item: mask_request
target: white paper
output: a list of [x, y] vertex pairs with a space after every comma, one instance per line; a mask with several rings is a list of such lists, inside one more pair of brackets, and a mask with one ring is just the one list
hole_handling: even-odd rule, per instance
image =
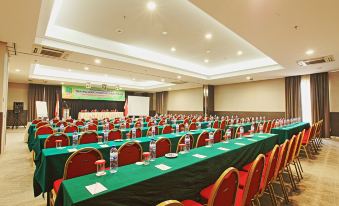
[[252, 141], [255, 142], [259, 140], [252, 139], [247, 139], [250, 141]]
[[257, 136], [260, 138], [266, 138], [266, 136]]
[[86, 186], [86, 189], [93, 195], [95, 195], [96, 194], [104, 191], [108, 189], [105, 187], [100, 183], [96, 183], [91, 185]]
[[193, 156], [198, 158], [202, 158], [200, 159], [205, 158], [207, 157], [205, 155], [195, 154], [191, 156]]
[[68, 152], [76, 152], [78, 150], [75, 148], [71, 148], [73, 149], [68, 149]]
[[217, 149], [225, 151], [229, 151], [230, 149], [222, 147], [221, 147], [217, 148]]
[[110, 146], [106, 144], [102, 144], [98, 146], [102, 147], [100, 148], [106, 148]]
[[160, 165], [156, 165], [155, 167], [161, 170], [167, 170], [172, 168], [164, 164], [158, 164]]
[[246, 145], [247, 144], [241, 143], [236, 143], [234, 144], [242, 146]]

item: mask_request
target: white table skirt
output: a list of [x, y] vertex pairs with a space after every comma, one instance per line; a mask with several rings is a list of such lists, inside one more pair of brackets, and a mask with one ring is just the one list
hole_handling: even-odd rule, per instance
[[88, 120], [94, 118], [101, 119], [105, 118], [109, 118], [111, 119], [119, 117], [120, 118], [124, 116], [124, 113], [122, 112], [79, 112], [78, 115], [78, 119], [83, 119]]

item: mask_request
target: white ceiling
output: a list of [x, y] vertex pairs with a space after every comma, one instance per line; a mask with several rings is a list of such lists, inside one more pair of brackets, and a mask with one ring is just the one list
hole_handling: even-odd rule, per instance
[[[296, 64], [296, 60], [333, 54], [336, 60], [339, 54], [339, 39], [336, 35], [339, 31], [338, 21], [339, 15], [336, 11], [339, 6], [339, 2], [332, 0], [301, 0], [292, 3], [281, 0], [268, 1], [198, 0], [185, 1], [181, 0], [164, 1], [156, 0], [157, 8], [153, 11], [146, 10], [147, 0], [102, 0], [93, 2], [89, 0], [46, 0], [30, 2], [23, 2], [19, 0], [6, 0], [3, 4], [5, 13], [0, 13], [0, 28], [7, 28], [0, 32], [0, 41], [15, 42], [17, 46], [17, 54], [10, 57], [10, 82], [32, 82], [40, 83], [47, 79], [47, 83], [58, 84], [62, 81], [66, 83], [84, 84], [80, 80], [41, 76], [33, 76], [32, 63], [64, 70], [71, 69], [72, 75], [102, 75], [104, 80], [106, 76], [114, 79], [109, 85], [115, 85], [114, 78], [125, 79], [125, 89], [151, 91], [199, 87], [203, 84], [225, 84], [247, 81], [245, 76], [251, 76], [256, 80], [278, 78], [286, 76], [335, 70], [339, 68], [338, 61], [301, 68]], [[41, 44], [70, 51], [70, 56], [66, 59], [53, 59], [31, 54], [33, 43]], [[159, 84], [151, 87], [139, 87], [151, 81]], [[309, 56], [304, 53], [309, 49], [314, 49], [315, 53]], [[211, 33], [212, 37], [209, 41], [204, 37], [206, 33]], [[94, 59], [100, 57], [102, 64], [95, 64]], [[175, 47], [177, 51], [171, 52], [170, 47]], [[116, 29], [122, 29], [123, 33], [117, 33]], [[91, 68], [87, 71], [83, 70], [86, 66]], [[243, 55], [236, 55], [241, 50]], [[168, 35], [162, 35], [163, 30]], [[203, 60], [208, 59], [208, 64]], [[182, 78], [178, 79], [179, 74]]]

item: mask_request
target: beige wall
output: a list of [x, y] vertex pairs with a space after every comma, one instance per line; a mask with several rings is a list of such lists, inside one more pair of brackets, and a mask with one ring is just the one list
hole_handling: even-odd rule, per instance
[[170, 111], [203, 111], [203, 91], [202, 86], [201, 88], [187, 89], [183, 90], [169, 91], [168, 94], [168, 103], [167, 110]]
[[284, 79], [275, 79], [273, 80], [268, 80], [242, 83], [225, 85], [215, 86], [215, 100], [215, 111], [254, 111], [277, 112], [285, 112], [285, 84]]
[[28, 84], [14, 83], [9, 83], [8, 86], [8, 97], [7, 101], [8, 105], [8, 110], [13, 110], [13, 102], [17, 101], [18, 102], [24, 102], [24, 110], [27, 110], [28, 102]]
[[329, 85], [330, 107], [330, 112], [339, 112], [339, 72], [329, 72]]

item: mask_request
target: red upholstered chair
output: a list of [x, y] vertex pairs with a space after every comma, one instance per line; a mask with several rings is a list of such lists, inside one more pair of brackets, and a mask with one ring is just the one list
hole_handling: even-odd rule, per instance
[[91, 123], [88, 125], [88, 130], [93, 131], [97, 131], [98, 129], [98, 128], [97, 124]]
[[81, 120], [82, 122], [86, 122], [86, 121], [83, 117]]
[[36, 130], [35, 134], [35, 138], [39, 135], [49, 134], [53, 134], [54, 132], [53, 128], [52, 127], [48, 125], [43, 125], [45, 126], [41, 126]]
[[274, 123], [273, 121], [268, 121], [266, 129], [263, 131], [266, 133], [270, 133], [272, 126]]
[[149, 116], [147, 116], [145, 121], [148, 122], [150, 121], [151, 117]]
[[84, 126], [84, 122], [82, 121], [76, 121], [75, 125], [79, 127], [80, 126]]
[[[154, 126], [155, 128], [155, 135], [158, 135], [159, 134], [159, 130], [158, 126]], [[146, 134], [152, 134], [152, 127], [153, 126], [149, 127]]]
[[54, 124], [58, 123], [60, 120], [57, 118], [55, 118], [52, 120]]
[[[179, 144], [184, 144], [185, 142], [185, 136], [187, 135], [183, 135], [179, 140], [177, 146], [177, 148], [176, 153], [180, 152]], [[194, 138], [191, 134], [187, 134], [190, 136], [190, 148], [192, 149], [193, 148]]]
[[72, 154], [67, 160], [65, 164], [63, 178], [56, 180], [53, 185], [52, 196], [52, 203], [55, 199], [61, 184], [63, 180], [69, 179], [89, 174], [94, 173], [98, 170], [95, 164], [96, 161], [99, 160], [103, 159], [103, 157], [100, 151], [94, 148], [82, 148], [84, 149], [80, 149]]
[[165, 201], [160, 203], [155, 206], [184, 206], [182, 203], [176, 200], [167, 200]]
[[36, 124], [42, 121], [41, 119], [36, 119], [32, 121], [32, 124]]
[[194, 117], [191, 121], [191, 123], [196, 123], [197, 121], [196, 117], [195, 119]]
[[315, 132], [316, 128], [315, 124], [313, 124], [307, 131], [306, 129], [302, 137], [302, 144], [301, 148], [305, 153], [308, 159], [311, 157], [312, 157], [312, 149], [311, 144], [312, 144], [310, 140], [314, 137]]
[[117, 129], [112, 129], [114, 130], [110, 130], [108, 134], [108, 140], [111, 141], [119, 139], [122, 139], [122, 135], [121, 130]]
[[209, 133], [205, 131], [203, 132], [198, 136], [195, 147], [197, 147], [195, 148], [201, 147], [206, 145], [206, 141], [204, 140], [209, 139]]
[[67, 135], [63, 133], [53, 133], [55, 134], [52, 134], [45, 140], [44, 144], [44, 148], [55, 148], [56, 146], [56, 140], [61, 140], [62, 142], [61, 141], [61, 146], [69, 146], [70, 142], [70, 141]]
[[98, 125], [99, 123], [100, 122], [96, 119], [92, 119], [92, 123]]
[[214, 143], [217, 143], [221, 141], [222, 137], [222, 130], [220, 129], [216, 129], [213, 134], [214, 138]]
[[226, 126], [226, 121], [224, 120], [222, 120], [220, 125], [220, 129], [223, 130], [225, 130]]
[[109, 130], [111, 130], [115, 129], [115, 127], [114, 123], [110, 122], [109, 125]]
[[185, 131], [185, 126], [182, 122], [180, 125], [179, 123], [179, 132]]
[[288, 147], [287, 157], [285, 165], [285, 167], [288, 173], [289, 178], [291, 185], [294, 190], [297, 190], [297, 188], [293, 175], [290, 165], [293, 162], [296, 149], [297, 149], [297, 143], [298, 139], [296, 135], [293, 135], [291, 139], [290, 140], [289, 149]]
[[153, 121], [151, 121], [147, 123], [147, 127], [150, 127], [155, 125]]
[[119, 118], [115, 118], [114, 122], [112, 123], [117, 124], [121, 123], [120, 122], [120, 119]]
[[[232, 167], [230, 167], [222, 173], [215, 183], [215, 184], [211, 185], [208, 198], [207, 206], [233, 206], [235, 203], [235, 201], [237, 193], [239, 181], [237, 180], [239, 179], [238, 170]], [[185, 206], [202, 206], [203, 204], [198, 203], [192, 200], [185, 200], [181, 202]]]
[[164, 122], [166, 121], [162, 120], [157, 124], [160, 126], [164, 125], [166, 123]]
[[305, 132], [305, 128], [303, 131], [298, 134], [297, 148], [295, 153], [293, 162], [291, 163], [294, 165], [297, 172], [299, 171], [300, 176], [301, 180], [303, 178], [302, 173], [303, 171], [299, 157], [302, 145], [302, 139]]
[[60, 121], [55, 124], [57, 125], [55, 126], [60, 127], [61, 123], [65, 128], [68, 124], [69, 123], [62, 121]]
[[65, 120], [67, 121], [65, 122], [69, 123], [73, 123], [74, 120], [71, 118]]
[[78, 132], [78, 127], [75, 125], [68, 125], [70, 126], [66, 126], [64, 130], [64, 133], [69, 133]]
[[36, 124], [36, 128], [38, 128], [45, 125], [49, 125], [50, 124], [46, 121], [41, 121]]
[[126, 128], [130, 128], [130, 123], [126, 122], [125, 127]]
[[98, 134], [94, 131], [89, 131], [84, 133], [80, 136], [79, 140], [79, 144], [83, 144], [94, 143], [98, 142]]
[[196, 122], [195, 124], [194, 122], [190, 124], [189, 127], [189, 131], [196, 130], [197, 128]]
[[183, 120], [185, 121], [183, 123], [185, 126], [186, 123], [189, 124], [189, 119], [187, 118]]
[[166, 125], [163, 127], [162, 134], [168, 134], [172, 133], [172, 129], [171, 125]]
[[140, 128], [141, 127], [141, 123], [138, 121], [139, 122], [135, 122], [134, 127], [136, 128]]
[[142, 160], [142, 153], [143, 153], [141, 145], [137, 142], [125, 142], [118, 150], [118, 163], [119, 167], [122, 166], [135, 163], [136, 162], [138, 162]]
[[213, 128], [218, 129], [219, 127], [219, 121], [217, 120], [216, 119], [213, 123]]
[[166, 138], [161, 138], [156, 141], [156, 157], [161, 157], [165, 155], [166, 154], [171, 152], [171, 143], [170, 139]]
[[[136, 138], [138, 138], [142, 137], [142, 130], [140, 128], [136, 128]], [[129, 132], [130, 137], [132, 137], [132, 128]]]

